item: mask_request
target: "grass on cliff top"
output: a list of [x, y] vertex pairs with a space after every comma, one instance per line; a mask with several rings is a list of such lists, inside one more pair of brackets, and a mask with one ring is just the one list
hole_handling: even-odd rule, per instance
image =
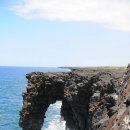
[[99, 66], [95, 67], [59, 67], [62, 68], [77, 69], [85, 69], [83, 70], [89, 69], [91, 69], [94, 70], [92, 69], [97, 70], [101, 70], [99, 69], [104, 70], [127, 70], [127, 68], [126, 67], [122, 67], [108, 66]]
[[101, 67], [91, 67], [89, 68], [98, 69], [111, 70], [127, 70], [127, 68], [125, 67], [118, 67], [108, 66], [105, 66]]

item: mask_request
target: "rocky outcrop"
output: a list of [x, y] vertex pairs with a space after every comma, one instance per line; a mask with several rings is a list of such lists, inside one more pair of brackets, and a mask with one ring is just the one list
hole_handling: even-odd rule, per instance
[[130, 101], [130, 75], [129, 68], [127, 72], [120, 70], [105, 70], [97, 69], [99, 70], [83, 69], [73, 69], [72, 72], [64, 73], [66, 72], [60, 73], [45, 73], [35, 72], [26, 75], [28, 82], [27, 91], [23, 93], [23, 106], [20, 112], [20, 126], [25, 130], [40, 130], [44, 122], [45, 114], [50, 104], [54, 103], [58, 100], [62, 101], [61, 115], [66, 122], [66, 127], [75, 130], [130, 130], [130, 121], [129, 117], [130, 107], [129, 109]]

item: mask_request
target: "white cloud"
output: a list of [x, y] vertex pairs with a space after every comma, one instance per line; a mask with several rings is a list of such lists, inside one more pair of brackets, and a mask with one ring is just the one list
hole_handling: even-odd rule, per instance
[[16, 14], [28, 19], [45, 19], [55, 21], [70, 21], [89, 22], [93, 22], [102, 23], [105, 25], [104, 26], [124, 31], [130, 31], [130, 0], [22, 0], [22, 2], [17, 5], [13, 6], [13, 8], [12, 8], [16, 13]]

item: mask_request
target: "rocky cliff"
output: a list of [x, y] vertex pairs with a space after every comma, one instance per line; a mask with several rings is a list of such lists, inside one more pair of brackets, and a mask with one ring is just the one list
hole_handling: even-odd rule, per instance
[[130, 121], [129, 116], [130, 110], [129, 106], [130, 102], [130, 78], [129, 80], [130, 75], [129, 68], [126, 72], [122, 70], [107, 70], [99, 69], [95, 70], [87, 69], [74, 69], [70, 72], [66, 73], [65, 72], [61, 73], [46, 73], [34, 72], [25, 76], [28, 80], [27, 91], [23, 93], [23, 106], [20, 112], [20, 126], [25, 130], [40, 130], [44, 122], [45, 114], [50, 104], [54, 103], [58, 100], [62, 101], [61, 115], [66, 122], [66, 127], [75, 130], [130, 130]]

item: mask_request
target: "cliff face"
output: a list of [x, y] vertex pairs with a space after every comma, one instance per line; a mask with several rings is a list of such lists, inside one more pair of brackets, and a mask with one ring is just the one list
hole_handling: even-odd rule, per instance
[[23, 106], [20, 112], [20, 126], [25, 130], [40, 130], [44, 122], [45, 114], [50, 104], [54, 103], [58, 100], [62, 100], [61, 115], [66, 122], [66, 127], [71, 129], [78, 130], [129, 130], [130, 128], [129, 110], [130, 98], [130, 73], [128, 70], [127, 72], [116, 70], [111, 71], [103, 70], [94, 70], [76, 69], [71, 72], [65, 73], [32, 73], [26, 75], [28, 82], [27, 91], [23, 95]]

